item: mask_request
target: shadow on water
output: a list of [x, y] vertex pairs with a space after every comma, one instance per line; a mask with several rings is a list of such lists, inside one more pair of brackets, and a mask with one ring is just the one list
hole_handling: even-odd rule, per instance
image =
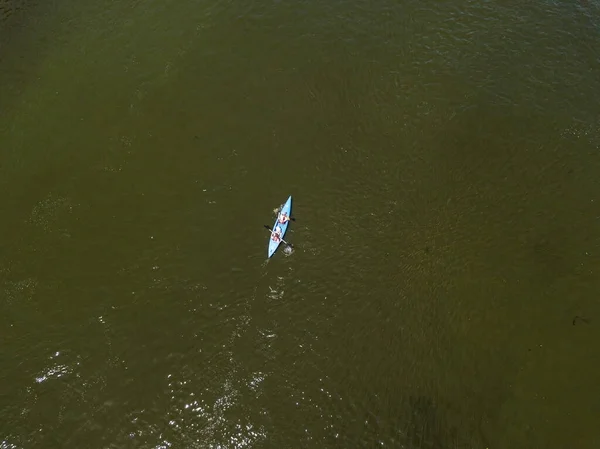
[[38, 7], [38, 2], [30, 0], [0, 0], [0, 50], [4, 50], [7, 45], [11, 43], [16, 36], [17, 32], [24, 29], [28, 23], [28, 20], [34, 9]]
[[408, 403], [410, 414], [406, 430], [406, 438], [409, 449], [457, 449], [470, 446], [469, 442], [462, 440], [456, 427], [448, 423], [444, 415], [436, 405], [432, 398], [425, 396], [411, 396]]
[[73, 27], [65, 25], [74, 21], [59, 17], [70, 11], [68, 0], [57, 2], [42, 2], [38, 0], [0, 0], [0, 93], [2, 97], [2, 113], [10, 110], [10, 104], [19, 97], [31, 81], [35, 80], [39, 65], [43, 63], [44, 57], [60, 43], [65, 42]]
[[404, 437], [402, 441], [407, 449], [463, 449], [477, 447], [485, 448], [490, 447], [490, 442], [483, 428], [481, 423], [469, 426], [466, 430], [460, 422], [453, 419], [452, 412], [443, 404], [439, 404], [429, 396], [409, 396], [407, 406], [409, 415], [403, 433]]
[[12, 19], [25, 9], [27, 5], [27, 1], [11, 0], [0, 0], [0, 20], [5, 23]]
[[465, 427], [459, 413], [454, 410], [451, 404], [442, 403], [427, 395], [412, 395], [398, 403], [398, 408], [392, 406], [398, 415], [385, 417], [369, 411], [363, 415], [364, 431], [359, 439], [365, 447], [401, 447], [407, 449], [469, 449], [475, 447], [489, 447], [489, 443], [483, 429], [476, 423]]
[[[0, 114], [6, 113], [11, 102], [18, 97], [32, 77], [36, 67], [49, 43], [40, 41], [40, 25], [39, 17], [46, 15], [48, 6], [41, 7], [37, 1], [27, 0], [0, 0], [0, 94], [2, 98], [2, 108]], [[0, 138], [2, 129], [0, 125]]]

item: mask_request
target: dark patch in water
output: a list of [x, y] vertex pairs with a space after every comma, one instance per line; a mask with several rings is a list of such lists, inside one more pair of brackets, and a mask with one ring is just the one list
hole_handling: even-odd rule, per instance
[[583, 317], [577, 316], [575, 316], [572, 321], [572, 325], [575, 326], [575, 325], [583, 323], [584, 324], [590, 324], [590, 320]]
[[0, 0], [0, 20], [3, 22], [7, 22], [12, 18], [16, 17], [27, 10], [30, 5], [28, 1], [20, 0]]
[[439, 409], [431, 398], [424, 396], [411, 396], [409, 400], [410, 416], [407, 428], [407, 436], [410, 449], [454, 449], [467, 446], [460, 443], [459, 439], [458, 429], [448, 424]]

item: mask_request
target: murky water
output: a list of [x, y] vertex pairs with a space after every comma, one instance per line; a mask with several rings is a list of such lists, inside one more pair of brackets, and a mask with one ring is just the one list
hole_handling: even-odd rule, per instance
[[[2, 202], [0, 276], [2, 321], [0, 447], [288, 448], [596, 448], [600, 440], [597, 421], [599, 319], [600, 167], [600, 4], [596, 1], [564, 2], [335, 2], [54, 2], [50, 4], [5, 0], [1, 4], [0, 136]], [[273, 209], [293, 194], [295, 220], [285, 237], [294, 247], [265, 260]]]

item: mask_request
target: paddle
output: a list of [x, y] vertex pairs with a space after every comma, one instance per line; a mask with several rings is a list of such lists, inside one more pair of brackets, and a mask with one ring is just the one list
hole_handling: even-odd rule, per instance
[[[287, 245], [293, 248], [293, 245], [287, 242], [282, 238], [280, 237], [281, 242], [282, 242]], [[263, 226], [271, 232], [271, 234], [274, 234], [274, 232], [269, 226], [265, 225]]]

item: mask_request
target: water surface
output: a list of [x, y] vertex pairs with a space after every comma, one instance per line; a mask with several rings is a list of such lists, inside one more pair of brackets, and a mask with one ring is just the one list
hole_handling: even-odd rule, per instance
[[[1, 214], [0, 302], [2, 313], [0, 448], [56, 447], [325, 448], [372, 447], [417, 448], [597, 448], [598, 440], [598, 280], [600, 136], [599, 2], [370, 2], [92, 2], [64, 0], [47, 5], [4, 0], [0, 82]], [[290, 193], [294, 198], [295, 221], [286, 237], [295, 249], [266, 261], [268, 234], [263, 227]]]

